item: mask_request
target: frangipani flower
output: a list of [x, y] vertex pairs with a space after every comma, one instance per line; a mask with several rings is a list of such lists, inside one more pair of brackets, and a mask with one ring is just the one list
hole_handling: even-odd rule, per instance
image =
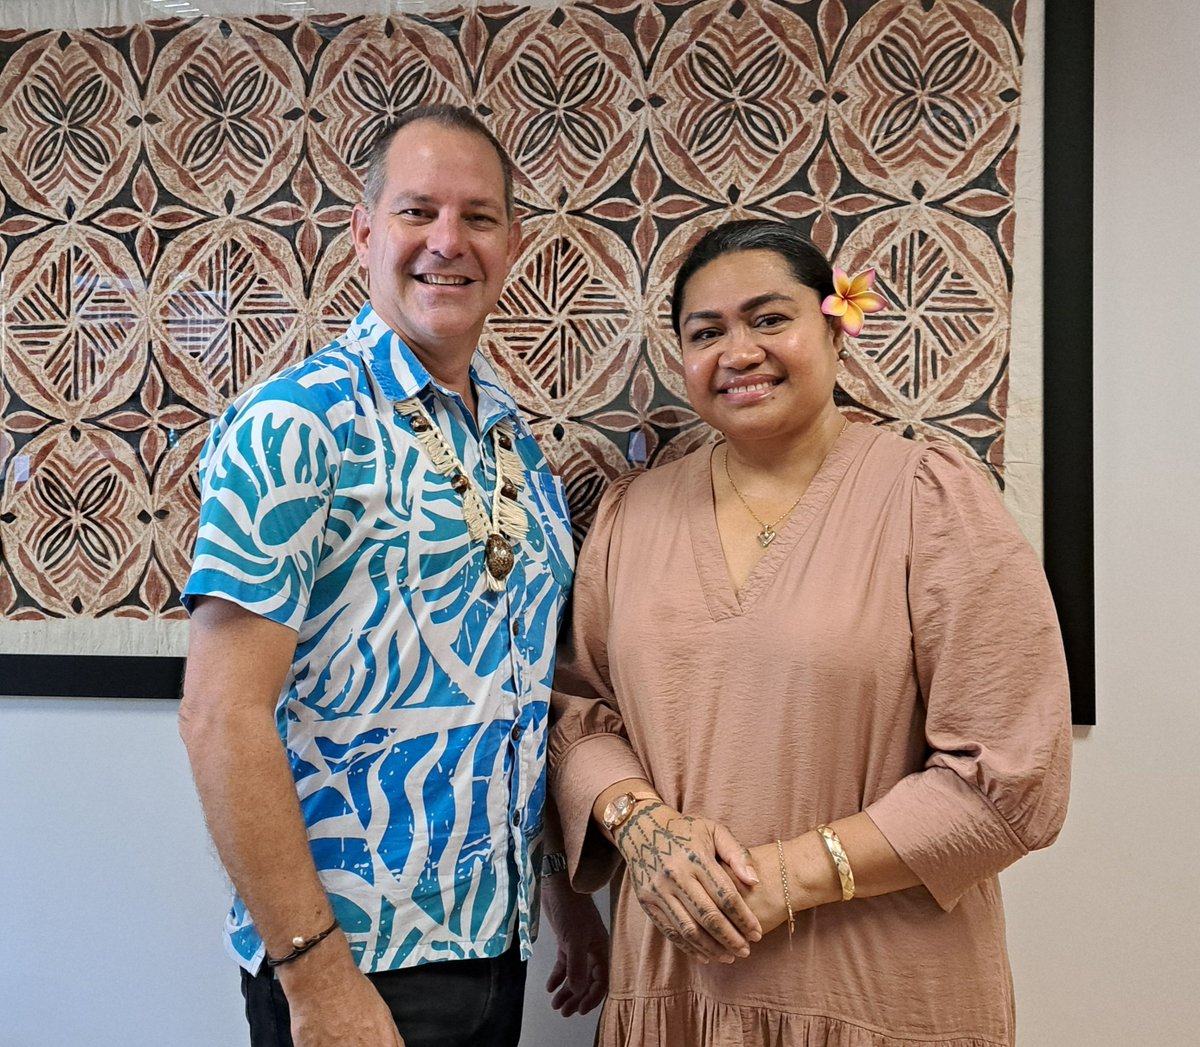
[[878, 312], [887, 306], [887, 300], [879, 294], [871, 290], [875, 280], [875, 269], [870, 267], [853, 278], [836, 266], [832, 269], [835, 293], [826, 297], [821, 306], [822, 313], [840, 319], [842, 332], [854, 338], [861, 332], [864, 321], [864, 314]]

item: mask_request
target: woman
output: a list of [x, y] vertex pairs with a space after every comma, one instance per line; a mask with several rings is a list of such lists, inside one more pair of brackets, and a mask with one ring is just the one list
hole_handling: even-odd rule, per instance
[[1070, 752], [1067, 681], [1056, 617], [1039, 564], [979, 469], [953, 448], [911, 442], [869, 425], [846, 423], [832, 403], [840, 352], [866, 280], [836, 295], [831, 267], [809, 241], [781, 223], [741, 220], [710, 231], [684, 261], [675, 284], [673, 310], [690, 402], [724, 441], [646, 473], [624, 476], [607, 491], [578, 563], [571, 635], [560, 658], [550, 763], [575, 887], [595, 890], [624, 862], [614, 901], [612, 982], [597, 1042], [634, 1047], [773, 1045], [857, 1047], [996, 1047], [1014, 1040], [1013, 1002], [997, 873], [1023, 854], [1053, 842], [1065, 814]]

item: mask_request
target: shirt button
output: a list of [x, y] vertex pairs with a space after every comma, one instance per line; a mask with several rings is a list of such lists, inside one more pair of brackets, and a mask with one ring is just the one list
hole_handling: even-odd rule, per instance
[[512, 824], [515, 826], [519, 826], [521, 822], [521, 814], [519, 810], [513, 814], [512, 819]]
[[514, 636], [519, 636], [521, 632], [521, 626], [519, 621], [513, 623], [512, 628], [512, 632]]
[[522, 729], [520, 725], [514, 725], [511, 731], [511, 736], [514, 741], [518, 741], [522, 733]]

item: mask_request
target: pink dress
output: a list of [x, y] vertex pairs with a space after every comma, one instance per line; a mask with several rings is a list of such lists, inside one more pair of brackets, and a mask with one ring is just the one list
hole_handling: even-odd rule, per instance
[[612, 976], [597, 1039], [601, 1047], [935, 1047], [1000, 1047], [1014, 1043], [1014, 1007], [997, 873], [1027, 852], [1053, 842], [1066, 812], [1071, 744], [1067, 679], [1056, 617], [1040, 565], [984, 475], [954, 448], [915, 443], [859, 423], [843, 432], [802, 499], [739, 592], [728, 579], [713, 508], [709, 447], [649, 472], [622, 477], [607, 492], [577, 567], [572, 630], [560, 654], [550, 758], [573, 884], [584, 891], [602, 886], [617, 866], [617, 854], [589, 820], [594, 797], [622, 777], [647, 777], [674, 808], [722, 821], [748, 847], [865, 810], [924, 885], [890, 895], [819, 907], [799, 915], [791, 943], [784, 926], [768, 935], [738, 964], [701, 966], [667, 943], [644, 915], [623, 874], [614, 886]]

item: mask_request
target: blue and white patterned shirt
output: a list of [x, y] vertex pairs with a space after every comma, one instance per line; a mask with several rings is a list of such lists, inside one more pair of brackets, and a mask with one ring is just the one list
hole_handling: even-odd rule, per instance
[[[537, 928], [535, 860], [543, 824], [546, 729], [555, 640], [573, 569], [573, 549], [564, 494], [512, 400], [480, 353], [472, 361], [477, 421], [458, 395], [439, 388], [409, 349], [367, 305], [342, 339], [240, 396], [216, 423], [201, 458], [202, 506], [193, 568], [182, 599], [189, 610], [198, 595], [216, 595], [298, 631], [298, 647], [276, 711], [318, 871], [361, 970], [371, 972], [446, 959], [498, 956], [517, 938], [526, 957]], [[519, 499], [531, 521], [503, 593], [488, 592], [481, 544], [469, 539], [460, 497], [426, 455], [394, 405], [416, 394], [462, 461], [487, 493], [496, 481], [490, 429], [509, 418], [526, 475]], [[235, 899], [226, 927], [230, 949], [243, 967], [256, 971], [265, 951], [241, 899]]]

